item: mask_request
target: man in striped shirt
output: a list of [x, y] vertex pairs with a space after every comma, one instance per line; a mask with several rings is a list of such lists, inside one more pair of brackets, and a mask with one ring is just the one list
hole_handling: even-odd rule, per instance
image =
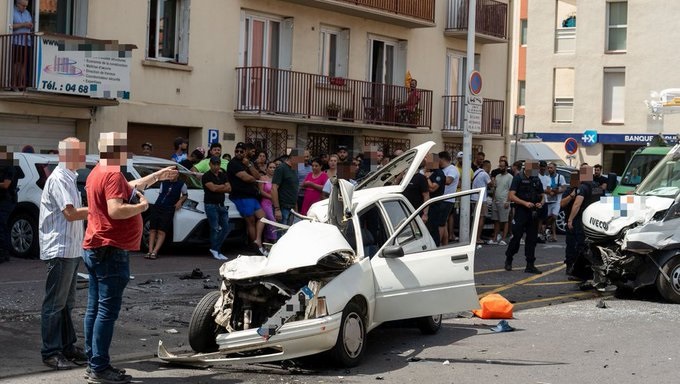
[[83, 220], [87, 218], [88, 211], [87, 207], [81, 207], [81, 197], [76, 184], [77, 175], [75, 171], [85, 166], [85, 144], [74, 138], [67, 138], [59, 143], [59, 164], [47, 179], [41, 197], [39, 222], [40, 256], [47, 266], [46, 290], [42, 306], [41, 321], [42, 345], [41, 352], [44, 363], [55, 370], [72, 369], [71, 361], [86, 362], [87, 358], [82, 349], [74, 345], [77, 339], [71, 318], [71, 314], [75, 301], [77, 270], [82, 254], [82, 240], [84, 235]]

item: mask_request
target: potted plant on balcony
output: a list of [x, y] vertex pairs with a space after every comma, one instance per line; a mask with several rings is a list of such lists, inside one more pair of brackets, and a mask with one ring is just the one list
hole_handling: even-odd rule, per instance
[[341, 108], [342, 107], [334, 102], [330, 102], [326, 107], [326, 115], [329, 120], [337, 120], [339, 112], [340, 112]]
[[349, 109], [344, 109], [342, 113], [342, 120], [345, 121], [354, 121], [354, 109], [348, 108]]

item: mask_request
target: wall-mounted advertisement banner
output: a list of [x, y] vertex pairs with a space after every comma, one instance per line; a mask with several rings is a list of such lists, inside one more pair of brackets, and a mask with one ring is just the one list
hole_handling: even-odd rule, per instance
[[131, 50], [137, 47], [130, 45], [119, 44], [115, 41], [108, 41], [56, 36], [39, 36], [38, 61], [40, 65], [37, 81], [37, 88], [42, 91], [74, 95], [88, 96], [94, 98], [119, 99], [130, 99], [130, 70]]

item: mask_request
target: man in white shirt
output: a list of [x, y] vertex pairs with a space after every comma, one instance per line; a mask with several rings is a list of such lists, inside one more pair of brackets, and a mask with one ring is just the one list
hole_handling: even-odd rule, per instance
[[566, 181], [563, 175], [556, 172], [556, 163], [552, 162], [547, 165], [548, 172], [548, 176], [546, 180], [548, 183], [543, 185], [545, 191], [547, 210], [547, 218], [545, 224], [546, 229], [551, 227], [551, 234], [550, 238], [546, 235], [546, 241], [555, 242], [556, 240], [556, 219], [559, 215], [561, 198], [566, 189]]
[[[439, 166], [446, 178], [444, 189], [444, 194], [448, 194], [456, 192], [459, 183], [460, 175], [456, 167], [451, 164], [451, 155], [446, 151], [438, 152]], [[439, 226], [440, 244], [443, 246], [449, 244], [449, 236], [447, 223], [443, 224], [445, 225]], [[442, 208], [446, 213], [446, 218], [452, 212], [455, 200], [456, 199], [450, 198], [441, 203]]]
[[482, 205], [479, 224], [476, 241], [479, 249], [483, 243], [481, 236], [485, 217], [488, 210], [488, 206], [486, 201], [488, 194], [488, 189], [491, 183], [491, 179], [488, 172], [491, 172], [491, 164], [489, 160], [482, 160], [481, 167], [475, 170], [471, 186], [472, 189], [483, 188], [483, 192], [480, 194], [473, 194], [470, 198], [470, 211], [474, 218], [474, 209], [480, 198]]
[[[544, 199], [542, 208], [538, 212], [538, 234], [537, 243], [545, 243], [545, 231], [544, 224], [548, 216], [547, 198], [548, 194], [544, 194], [545, 198]], [[539, 172], [538, 176], [541, 182], [544, 192], [550, 185], [550, 177], [547, 172], [547, 162], [542, 160], [539, 163]]]
[[81, 348], [74, 346], [77, 339], [71, 318], [71, 314], [75, 301], [77, 270], [82, 254], [82, 243], [84, 234], [83, 221], [87, 218], [88, 207], [81, 207], [81, 196], [77, 188], [75, 170], [85, 167], [85, 144], [74, 138], [68, 138], [59, 142], [59, 164], [47, 179], [41, 196], [39, 222], [40, 257], [47, 265], [46, 291], [42, 306], [41, 321], [42, 344], [41, 353], [44, 364], [56, 370], [69, 369], [73, 367], [70, 361], [87, 363], [87, 357]]

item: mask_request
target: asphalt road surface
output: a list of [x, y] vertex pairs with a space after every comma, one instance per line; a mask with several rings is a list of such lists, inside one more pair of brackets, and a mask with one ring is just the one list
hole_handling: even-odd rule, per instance
[[[515, 304], [515, 318], [508, 321], [515, 332], [495, 333], [489, 329], [499, 321], [465, 317], [460, 314], [449, 314], [437, 336], [423, 336], [415, 329], [391, 325], [380, 327], [369, 334], [368, 346], [363, 363], [353, 370], [337, 369], [318, 359], [299, 367], [285, 368], [278, 364], [267, 364], [194, 368], [169, 365], [153, 357], [160, 338], [170, 350], [177, 352], [188, 350], [187, 330], [193, 308], [203, 295], [216, 288], [220, 262], [209, 258], [206, 249], [188, 249], [160, 255], [158, 260], [145, 260], [141, 255], [131, 258], [134, 278], [128, 286], [111, 350], [115, 365], [126, 369], [139, 383], [363, 383], [379, 381], [394, 383], [594, 383], [618, 383], [675, 382], [680, 355], [675, 329], [680, 323], [680, 307], [644, 297], [618, 298], [592, 291], [581, 291], [575, 283], [567, 280], [562, 262], [564, 247], [562, 236], [557, 243], [539, 244], [537, 248], [537, 266], [545, 272], [539, 276], [524, 273], [523, 248], [515, 259], [513, 272], [503, 271], [504, 247], [488, 245], [477, 251], [474, 266], [479, 297], [492, 292], [500, 293]], [[40, 308], [44, 287], [44, 265], [41, 261], [14, 259], [0, 266], [0, 383], [84, 383], [82, 368], [59, 372], [51, 371], [40, 361]], [[86, 290], [79, 290], [74, 319], [82, 341], [82, 319], [86, 302]], [[179, 279], [199, 267], [205, 276], [199, 279]], [[595, 306], [603, 300], [607, 308]]]

